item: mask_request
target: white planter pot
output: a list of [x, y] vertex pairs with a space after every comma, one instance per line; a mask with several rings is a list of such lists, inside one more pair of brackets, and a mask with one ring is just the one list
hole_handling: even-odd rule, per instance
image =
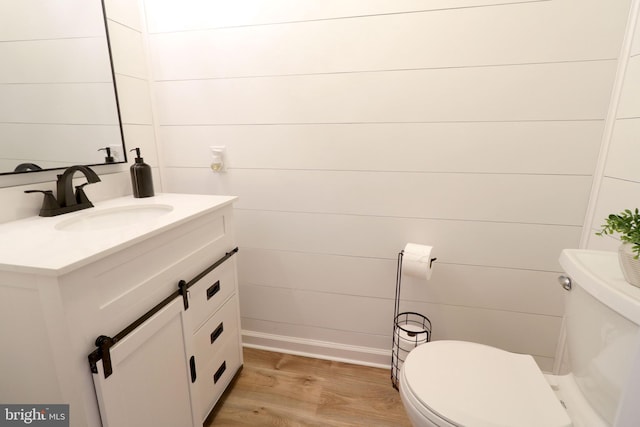
[[635, 286], [640, 287], [640, 259], [634, 259], [635, 254], [632, 250], [632, 245], [628, 243], [624, 243], [619, 247], [618, 256], [621, 268], [626, 281]]

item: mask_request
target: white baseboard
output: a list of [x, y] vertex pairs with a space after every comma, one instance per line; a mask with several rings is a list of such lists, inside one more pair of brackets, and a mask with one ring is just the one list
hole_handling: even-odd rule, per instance
[[388, 350], [322, 341], [285, 336], [242, 330], [242, 340], [245, 347], [316, 358], [386, 369], [390, 369], [391, 361], [391, 342]]

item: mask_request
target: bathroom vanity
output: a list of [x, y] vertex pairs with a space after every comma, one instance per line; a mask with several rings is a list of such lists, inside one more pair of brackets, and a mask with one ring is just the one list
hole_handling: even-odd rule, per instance
[[51, 218], [35, 217], [0, 225], [0, 341], [0, 402], [4, 404], [69, 404], [71, 427], [200, 426], [243, 363], [240, 334], [236, 263], [236, 247], [232, 209], [233, 197], [172, 194], [160, 194], [154, 197], [141, 199], [126, 197], [98, 203], [95, 208]]

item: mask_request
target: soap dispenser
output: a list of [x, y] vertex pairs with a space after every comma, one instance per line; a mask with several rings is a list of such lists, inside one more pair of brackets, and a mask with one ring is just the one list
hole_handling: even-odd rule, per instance
[[114, 158], [111, 154], [111, 148], [109, 147], [106, 147], [98, 149], [98, 151], [106, 151], [106, 154], [104, 162], [107, 163], [115, 163], [115, 159]]
[[135, 148], [129, 151], [136, 151], [137, 156], [134, 163], [130, 168], [131, 177], [133, 192], [133, 196], [137, 198], [154, 197], [154, 192], [151, 167], [143, 161], [143, 159], [140, 155], [140, 148]]

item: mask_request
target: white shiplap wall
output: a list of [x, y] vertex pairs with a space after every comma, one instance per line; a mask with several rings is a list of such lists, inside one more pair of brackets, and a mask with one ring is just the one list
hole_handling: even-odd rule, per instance
[[[438, 249], [438, 264], [429, 283], [404, 280], [402, 308], [423, 312], [434, 322], [434, 339], [466, 339], [534, 355], [544, 369], [551, 370], [561, 319], [563, 298], [555, 279], [560, 269], [557, 261], [561, 248], [578, 246], [630, 1], [574, 0], [516, 2], [494, 0], [422, 1], [285, 1], [262, 2], [145, 0], [159, 138], [164, 158], [163, 175], [166, 191], [240, 195], [236, 213], [241, 252], [239, 266], [244, 342], [370, 363], [389, 363], [396, 256], [408, 241], [432, 244]], [[209, 145], [227, 146], [227, 173], [211, 173]]]
[[640, 208], [640, 171], [637, 164], [640, 157], [640, 28], [638, 24], [640, 3], [636, 1], [634, 10], [636, 14], [631, 17], [629, 27], [636, 30], [629, 34], [629, 48], [623, 52], [622, 62], [626, 62], [624, 71], [620, 77], [621, 85], [614, 95], [609, 119], [612, 127], [610, 138], [606, 141], [607, 149], [602, 159], [603, 168], [598, 177], [599, 186], [593, 196], [593, 210], [584, 239], [586, 247], [594, 249], [617, 250], [620, 243], [616, 236], [597, 237], [595, 233], [609, 214], [621, 212], [622, 210]]
[[[13, 81], [19, 78], [34, 81], [49, 81], [56, 78], [56, 67], [61, 67], [56, 46], [63, 48], [67, 44], [90, 44], [95, 43], [97, 35], [105, 35], [100, 0], [56, 2], [55, 6], [42, 0], [30, 0], [10, 5], [12, 13], [0, 17], [2, 35], [11, 33], [11, 38], [22, 37], [28, 39], [19, 44], [27, 44], [32, 51], [22, 59], [28, 66], [26, 71], [19, 72], [10, 66], [4, 67], [0, 74], [0, 82]], [[145, 161], [155, 167], [156, 190], [162, 190], [157, 168], [159, 162], [155, 142], [146, 58], [143, 47], [144, 36], [139, 3], [127, 0], [106, 0], [106, 8], [125, 138], [127, 147], [140, 147], [144, 153]], [[0, 199], [4, 208], [0, 211], [0, 223], [38, 214], [42, 199], [33, 195], [24, 195], [23, 190], [33, 188], [55, 190], [55, 172], [40, 172], [35, 174], [15, 176], [0, 176]], [[81, 86], [76, 92], [90, 96], [97, 96], [82, 85], [87, 79], [92, 80], [101, 79], [111, 81], [111, 76], [103, 76], [109, 65], [105, 60], [107, 54], [104, 39], [97, 38], [102, 44], [99, 49], [88, 48], [89, 53], [100, 53], [96, 58], [81, 56], [70, 58], [64, 67], [66, 77], [69, 70], [81, 70], [76, 81], [65, 81], [63, 93], [70, 87]], [[95, 167], [103, 182], [87, 186], [85, 190], [92, 201], [98, 201], [132, 193], [128, 168], [125, 164]], [[4, 97], [0, 104], [10, 106], [14, 104], [22, 105], [24, 111], [39, 110], [41, 106], [57, 102], [59, 109], [42, 109], [42, 115], [65, 114], [74, 109], [75, 103], [66, 105], [62, 102], [67, 98], [54, 96], [46, 102], [36, 102], [19, 93]], [[70, 131], [65, 134], [50, 129], [34, 132], [43, 151], [46, 142], [69, 163], [71, 153], [61, 151], [54, 143], [55, 134], [68, 141], [75, 135], [73, 127], [65, 126]], [[0, 55], [4, 58], [13, 43], [0, 45]], [[87, 15], [98, 19], [81, 19], [86, 8]], [[19, 142], [24, 145], [31, 142], [25, 138]], [[5, 149], [11, 143], [3, 141]], [[82, 139], [75, 138], [78, 144], [82, 144]], [[112, 84], [108, 83], [109, 90], [113, 90]], [[119, 129], [114, 136], [119, 137]]]

